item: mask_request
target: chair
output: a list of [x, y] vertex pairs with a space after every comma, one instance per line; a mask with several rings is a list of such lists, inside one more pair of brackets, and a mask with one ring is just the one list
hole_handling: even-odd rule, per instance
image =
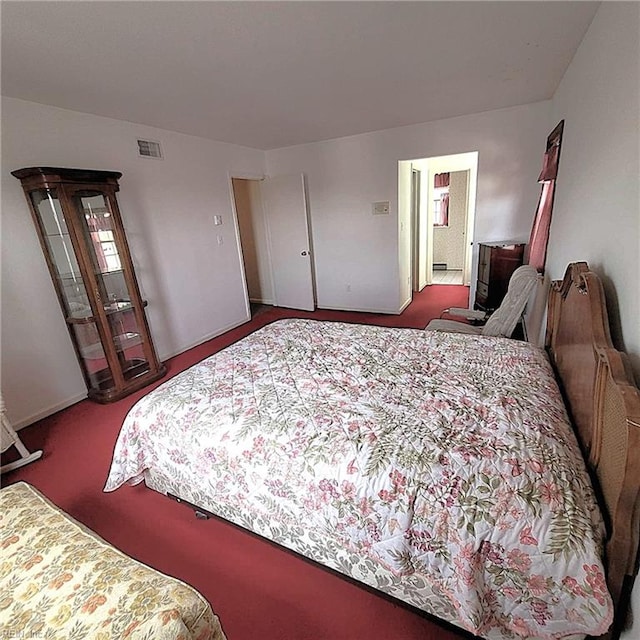
[[467, 309], [455, 308], [446, 309], [442, 314], [464, 318], [470, 321], [481, 322], [486, 321], [486, 323], [480, 326], [469, 324], [454, 320], [440, 319], [433, 320], [427, 325], [426, 330], [464, 333], [488, 336], [495, 336], [510, 337], [523, 314], [527, 303], [540, 277], [536, 269], [528, 264], [515, 269], [510, 279], [507, 292], [500, 306], [490, 316], [484, 312]]
[[1, 393], [0, 395], [0, 449], [3, 453], [12, 446], [15, 446], [21, 457], [15, 461], [8, 463], [0, 467], [0, 473], [4, 473], [16, 469], [32, 462], [40, 458], [43, 453], [41, 449], [32, 453], [26, 448], [7, 418], [5, 405]]

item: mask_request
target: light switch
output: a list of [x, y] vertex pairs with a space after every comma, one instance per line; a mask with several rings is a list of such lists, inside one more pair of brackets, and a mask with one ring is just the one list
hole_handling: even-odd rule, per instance
[[388, 215], [390, 211], [390, 205], [389, 201], [383, 201], [381, 202], [374, 202], [372, 205], [372, 215]]
[[221, 215], [214, 215], [213, 217], [214, 225], [221, 225], [222, 223], [222, 219]]

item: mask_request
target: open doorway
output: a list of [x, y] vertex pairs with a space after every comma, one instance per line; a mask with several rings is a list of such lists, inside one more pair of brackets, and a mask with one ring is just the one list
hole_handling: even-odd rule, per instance
[[444, 172], [435, 175], [432, 194], [434, 210], [433, 237], [432, 284], [464, 284], [464, 274], [467, 227], [469, 170], [464, 171]]
[[472, 252], [477, 182], [478, 152], [400, 161], [398, 177], [399, 248], [400, 279], [402, 306], [406, 306], [411, 300], [413, 292], [442, 281], [441, 272], [452, 272], [446, 276], [456, 280], [450, 284], [471, 285]]
[[303, 175], [297, 174], [259, 178], [230, 177], [232, 208], [234, 214], [246, 288], [247, 310], [250, 316], [252, 311], [265, 305], [278, 306], [312, 311], [315, 307], [315, 296], [309, 227]]
[[252, 316], [256, 310], [265, 305], [274, 305], [274, 292], [268, 236], [268, 232], [260, 187], [261, 179], [232, 178], [232, 187], [241, 249], [248, 297]]

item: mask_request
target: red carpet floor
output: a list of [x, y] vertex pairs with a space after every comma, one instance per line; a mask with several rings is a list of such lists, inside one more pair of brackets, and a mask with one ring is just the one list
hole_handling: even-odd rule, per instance
[[[337, 576], [267, 542], [216, 519], [198, 521], [190, 509], [142, 486], [125, 487], [108, 494], [102, 492], [116, 438], [124, 418], [133, 403], [152, 388], [148, 388], [110, 405], [101, 405], [85, 400], [20, 431], [21, 437], [30, 449], [44, 449], [44, 459], [3, 476], [3, 485], [23, 480], [32, 484], [59, 506], [127, 554], [167, 574], [173, 575], [195, 587], [208, 599], [219, 616], [229, 640], [354, 640], [380, 638], [395, 640], [458, 640], [467, 636], [449, 630], [381, 596]], [[400, 316], [324, 311], [311, 313], [262, 307], [250, 322], [167, 361], [169, 377], [273, 320], [292, 316], [392, 326], [422, 328], [448, 306], [467, 306], [468, 287], [438, 285], [426, 288]]]

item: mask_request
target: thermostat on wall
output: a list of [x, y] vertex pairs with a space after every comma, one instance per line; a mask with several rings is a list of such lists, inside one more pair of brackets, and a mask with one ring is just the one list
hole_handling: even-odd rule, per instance
[[389, 214], [390, 209], [390, 205], [389, 201], [385, 201], [381, 202], [374, 202], [372, 205], [372, 215], [384, 215]]

